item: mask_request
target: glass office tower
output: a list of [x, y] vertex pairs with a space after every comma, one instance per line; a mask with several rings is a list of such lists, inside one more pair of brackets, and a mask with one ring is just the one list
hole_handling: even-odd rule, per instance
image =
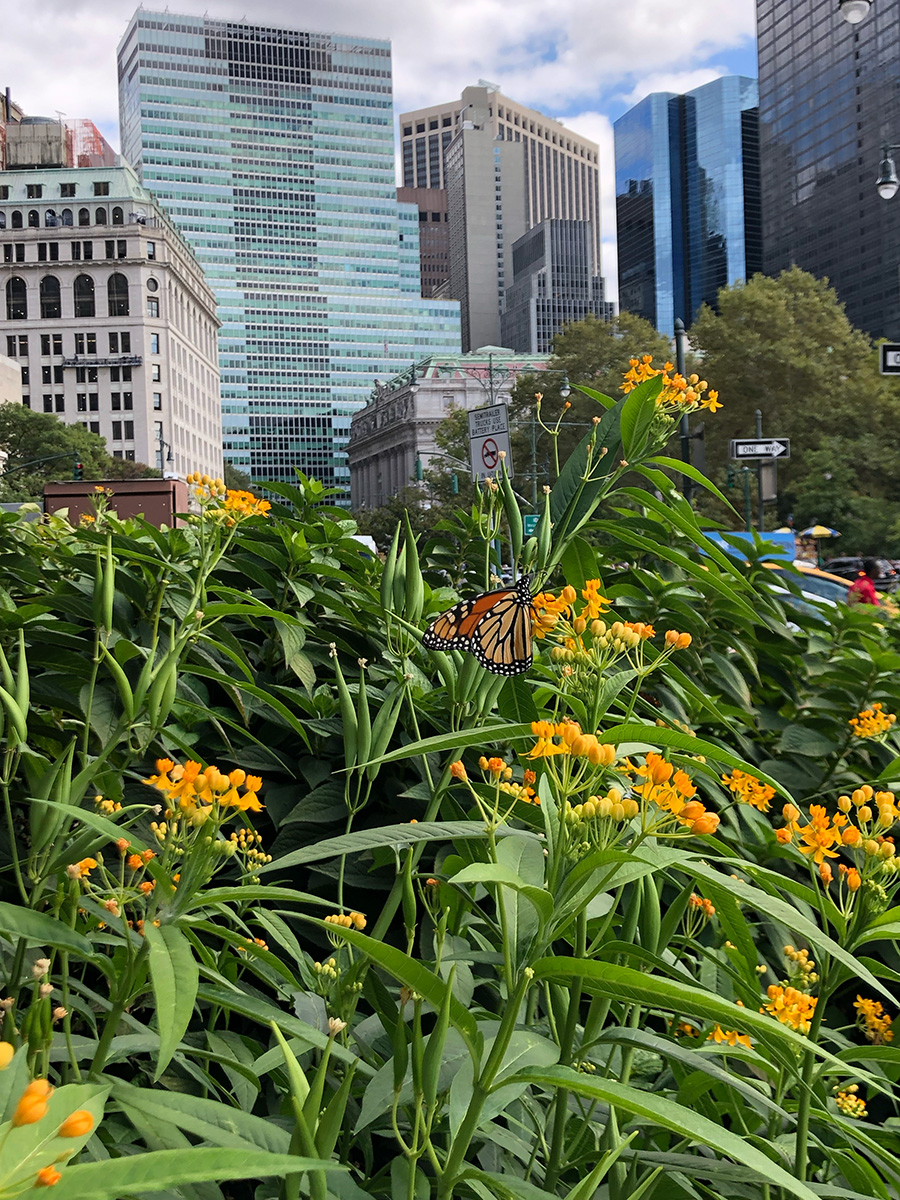
[[258, 480], [294, 478], [293, 467], [350, 492], [346, 452], [351, 414], [366, 401], [377, 377], [386, 378], [417, 358], [459, 350], [459, 304], [420, 298], [418, 210], [396, 200], [390, 45], [383, 41], [139, 10], [133, 17], [117, 51], [122, 152], [191, 243], [216, 294], [219, 307], [224, 449], [226, 459]]
[[762, 267], [759, 189], [757, 82], [745, 77], [729, 75], [684, 94], [656, 93], [645, 98], [615, 122], [615, 142], [620, 309], [642, 315], [661, 331], [671, 334], [677, 316], [689, 327], [703, 301], [714, 305], [719, 288], [756, 274]]
[[840, 17], [836, 3], [828, 0], [757, 0], [764, 261], [766, 274], [776, 274], [794, 263], [833, 284], [851, 322], [872, 336], [900, 340], [900, 197], [884, 202], [875, 190], [883, 143], [900, 143], [900, 0], [875, 0], [863, 22], [851, 26]]

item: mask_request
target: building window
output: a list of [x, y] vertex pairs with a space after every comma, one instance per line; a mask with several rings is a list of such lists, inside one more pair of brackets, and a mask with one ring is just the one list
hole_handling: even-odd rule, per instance
[[[73, 213], [71, 209], [65, 207], [60, 214], [61, 225], [69, 227], [73, 226]], [[74, 188], [74, 185], [70, 185]]]
[[53, 366], [53, 380], [54, 384], [62, 384], [64, 381], [63, 367], [60, 363]]
[[77, 241], [71, 242], [71, 256], [73, 261], [79, 261], [81, 258], [81, 242]]
[[122, 207], [114, 207], [112, 211], [112, 225], [124, 225], [124, 215]]
[[121, 411], [121, 394], [118, 392], [111, 392], [110, 396], [111, 402], [111, 409], [114, 411]]
[[122, 394], [123, 408], [127, 411], [131, 411], [133, 408], [133, 392], [123, 392]]
[[0, 185], [0, 200], [9, 200], [9, 185]]
[[154, 333], [150, 335], [150, 354], [160, 354], [160, 343], [159, 334]]
[[6, 314], [7, 320], [27, 320], [27, 308], [26, 287], [24, 279], [14, 276], [9, 279], [6, 284]]
[[153, 406], [154, 410], [159, 411], [162, 409], [162, 396], [160, 392], [153, 392]]
[[124, 440], [130, 441], [134, 439], [134, 421], [126, 421], [123, 423], [124, 427]]
[[52, 335], [52, 351], [54, 355], [62, 355], [62, 334], [55, 334]]
[[112, 437], [114, 441], [122, 441], [122, 422], [115, 420], [112, 423]]
[[146, 283], [147, 289], [151, 292], [157, 292], [159, 287], [158, 281], [154, 278], [149, 278]]
[[155, 297], [147, 297], [147, 316], [151, 318], [158, 318], [160, 313], [159, 304], [159, 299]]
[[40, 282], [40, 314], [42, 319], [59, 319], [61, 315], [61, 300], [59, 280], [54, 276], [44, 276]]
[[151, 366], [151, 382], [161, 382], [161, 364], [156, 363]]
[[21, 377], [23, 386], [30, 384], [30, 368], [26, 365], [21, 366]]
[[121, 353], [126, 354], [131, 352], [131, 341], [129, 332], [124, 332], [120, 334], [121, 346]]
[[117, 258], [122, 259], [126, 258], [127, 254], [127, 244], [124, 239], [116, 241]]
[[107, 210], [103, 207], [98, 207], [95, 212], [94, 224], [99, 225], [107, 225]]
[[75, 278], [74, 287], [75, 317], [93, 318], [96, 314], [95, 293], [95, 287], [93, 278], [86, 274], [80, 274]]
[[156, 260], [156, 249], [155, 242], [149, 240], [146, 244], [146, 251], [148, 260]]
[[90, 225], [90, 211], [86, 208], [80, 208], [78, 215], [78, 226], [86, 226]]
[[11, 229], [23, 229], [23, 218], [21, 210], [14, 210], [11, 215]]
[[135, 462], [135, 449], [126, 449], [124, 456], [126, 461]]
[[108, 296], [108, 310], [109, 316], [130, 316], [127, 278], [119, 273], [115, 273], [110, 276], [107, 284]]
[[94, 196], [109, 196], [109, 182], [94, 182], [93, 187], [93, 192]]
[[28, 217], [28, 228], [40, 228], [40, 215], [38, 210], [29, 210]]
[[98, 394], [94, 393], [88, 395], [89, 409], [92, 412], [99, 412], [99, 398]]
[[87, 412], [87, 397], [85, 393], [78, 393], [76, 397], [76, 408], [78, 412]]
[[65, 399], [64, 394], [55, 394], [55, 411], [62, 414], [65, 410]]
[[53, 409], [53, 397], [49, 394], [44, 394], [42, 399], [43, 401], [43, 411], [46, 413], [52, 413]]
[[60, 186], [60, 196], [66, 198], [74, 197], [76, 193], [76, 183], [62, 183]]
[[[97, 353], [97, 347], [96, 334], [91, 333], [87, 334], [75, 334], [75, 345], [76, 355], [86, 354], [93, 355]], [[82, 368], [76, 368], [76, 370], [82, 370]]]
[[43, 186], [42, 184], [26, 184], [26, 194], [28, 199], [42, 199]]
[[50, 384], [52, 380], [52, 372], [50, 364], [42, 365], [42, 384]]

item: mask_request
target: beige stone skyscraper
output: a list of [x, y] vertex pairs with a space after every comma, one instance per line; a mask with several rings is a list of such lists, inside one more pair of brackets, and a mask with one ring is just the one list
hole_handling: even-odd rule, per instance
[[[500, 316], [504, 309], [506, 288], [512, 283], [512, 243], [541, 221], [557, 217], [591, 222], [595, 264], [600, 262], [599, 175], [597, 145], [566, 128], [562, 123], [508, 99], [495, 86], [483, 82], [465, 89], [460, 100], [400, 115], [403, 185], [407, 188], [444, 188], [447, 194], [448, 296], [461, 301], [463, 351], [500, 342]], [[432, 220], [432, 213], [420, 207], [420, 221]]]

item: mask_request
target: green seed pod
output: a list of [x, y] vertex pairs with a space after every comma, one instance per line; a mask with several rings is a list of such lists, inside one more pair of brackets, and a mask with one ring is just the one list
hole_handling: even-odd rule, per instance
[[345, 754], [345, 764], [347, 768], [354, 766], [358, 760], [357, 749], [357, 715], [340, 664], [339, 659], [335, 651], [334, 659], [337, 690], [342, 720], [342, 730]]
[[372, 745], [372, 728], [368, 700], [365, 673], [365, 667], [361, 665], [359, 685], [357, 700], [357, 762], [362, 763], [367, 763], [369, 759]]
[[24, 629], [18, 629], [18, 650], [16, 684], [16, 701], [23, 714], [27, 717], [30, 706], [30, 681], [26, 650]]
[[106, 551], [106, 559], [103, 574], [102, 605], [102, 628], [111, 632], [113, 623], [113, 609], [115, 590], [116, 565], [112, 549], [112, 535], [108, 533]]
[[648, 875], [642, 879], [642, 890], [639, 933], [642, 947], [654, 955], [658, 953], [661, 928], [661, 914], [660, 899], [656, 884], [652, 876]]
[[402, 1087], [406, 1074], [409, 1058], [409, 1053], [406, 1024], [403, 1014], [404, 1006], [401, 1002], [398, 1008], [398, 1014], [393, 1035], [393, 1084], [395, 1092], [399, 1092]]
[[424, 605], [424, 585], [419, 560], [418, 549], [407, 511], [404, 515], [405, 535], [404, 558], [405, 588], [405, 617], [410, 624], [417, 625], [420, 621]]
[[123, 709], [123, 714], [129, 722], [133, 721], [135, 713], [135, 702], [133, 692], [129, 681], [122, 667], [105, 645], [101, 645], [101, 650], [103, 654], [108, 668], [116, 684], [119, 694]]
[[27, 742], [27, 725], [25, 715], [19, 707], [14, 697], [4, 688], [0, 688], [0, 701], [8, 716], [17, 742], [22, 743]]
[[548, 489], [544, 496], [544, 508], [537, 526], [537, 551], [535, 565], [538, 570], [543, 570], [546, 566], [549, 559], [552, 544], [551, 534], [550, 493]]
[[504, 512], [509, 530], [511, 553], [511, 561], [515, 564], [519, 563], [521, 558], [524, 538], [524, 528], [522, 515], [518, 500], [512, 487], [505, 461], [501, 465], [501, 495]]
[[443, 1053], [450, 1022], [450, 1009], [453, 997], [453, 985], [456, 969], [456, 963], [453, 963], [446, 985], [446, 990], [436, 1022], [428, 1039], [424, 1054], [422, 1066], [422, 1090], [426, 1109], [432, 1108], [436, 1102], [438, 1085]]
[[400, 531], [400, 526], [398, 522], [391, 545], [382, 568], [380, 591], [382, 607], [386, 614], [395, 611], [393, 602], [394, 596], [394, 578], [397, 566]]

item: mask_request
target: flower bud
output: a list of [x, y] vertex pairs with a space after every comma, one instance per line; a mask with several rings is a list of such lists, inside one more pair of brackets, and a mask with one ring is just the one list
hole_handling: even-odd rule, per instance
[[90, 1132], [94, 1124], [94, 1119], [92, 1113], [82, 1109], [74, 1112], [63, 1122], [58, 1131], [58, 1137], [81, 1137]]
[[867, 822], [871, 821], [873, 813], [871, 807], [864, 805], [859, 808], [857, 816], [860, 822]]

